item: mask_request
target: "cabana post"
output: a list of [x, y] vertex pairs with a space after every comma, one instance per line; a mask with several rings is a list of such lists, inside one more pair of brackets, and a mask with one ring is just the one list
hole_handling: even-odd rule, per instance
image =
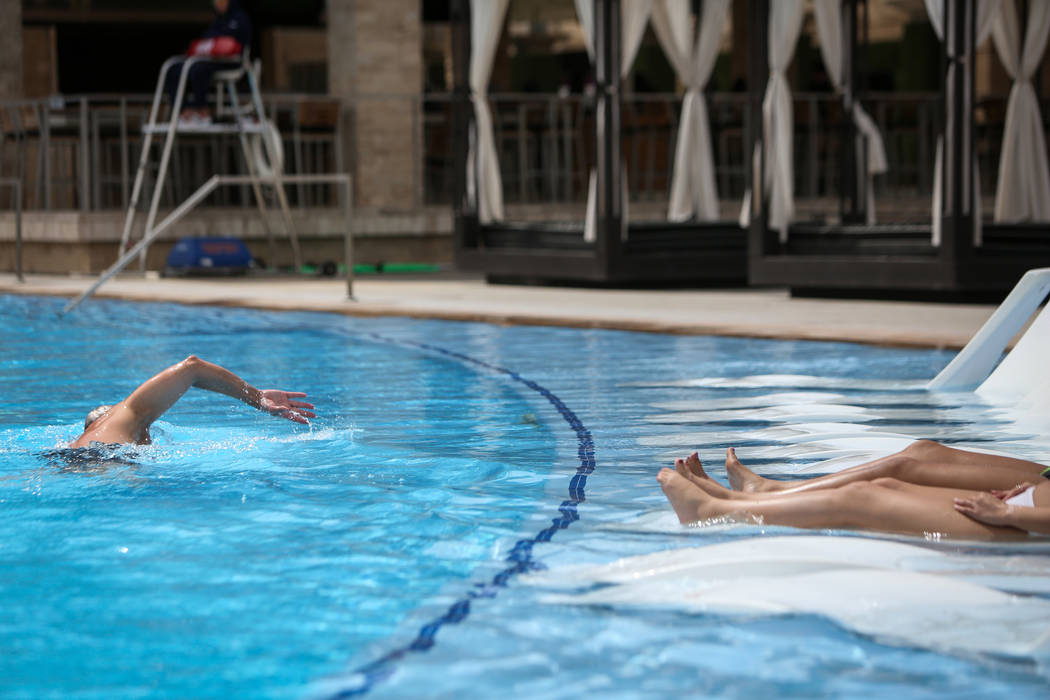
[[747, 162], [747, 181], [751, 189], [751, 198], [746, 203], [749, 216], [747, 227], [749, 239], [749, 279], [762, 272], [754, 269], [765, 256], [779, 252], [781, 246], [776, 233], [769, 228], [764, 181], [766, 168], [765, 151], [762, 140], [763, 120], [763, 99], [769, 73], [767, 40], [770, 8], [767, 0], [748, 0], [748, 35], [754, 39], [749, 43], [748, 60], [748, 119], [745, 132], [752, 156]]
[[866, 207], [861, 175], [867, 168], [865, 151], [856, 147], [858, 132], [855, 121], [852, 117], [855, 106], [855, 89], [858, 84], [857, 56], [857, 3], [845, 2], [841, 4], [841, 18], [842, 22], [841, 41], [843, 84], [841, 92], [842, 118], [842, 147], [840, 151], [841, 167], [841, 180], [840, 206], [841, 220], [845, 223], [864, 223], [867, 219]]
[[621, 122], [620, 90], [621, 24], [620, 0], [595, 0], [594, 5], [596, 93], [597, 99], [596, 131], [597, 153], [596, 163], [597, 199], [596, 256], [601, 266], [608, 268], [618, 265], [622, 259], [621, 231], [623, 210], [621, 199], [621, 159], [620, 144]]
[[468, 0], [454, 0], [450, 7], [450, 20], [453, 61], [453, 122], [458, 127], [453, 129], [453, 162], [464, 167], [452, 167], [454, 220], [453, 241], [456, 250], [477, 246], [478, 220], [476, 205], [467, 198], [467, 177], [465, 164], [470, 153], [468, 126], [471, 120], [472, 111], [467, 80], [467, 70], [470, 58], [470, 16]]
[[973, 256], [974, 197], [973, 166], [973, 100], [974, 78], [972, 66], [968, 59], [975, 56], [975, 45], [976, 0], [945, 3], [946, 108], [945, 116], [944, 193], [942, 216], [944, 233], [939, 252], [940, 262], [950, 267], [956, 261], [967, 264]]

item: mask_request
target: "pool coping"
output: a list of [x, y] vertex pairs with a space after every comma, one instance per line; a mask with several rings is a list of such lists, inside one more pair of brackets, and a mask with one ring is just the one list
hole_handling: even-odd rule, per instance
[[[98, 291], [97, 298], [286, 311], [330, 312], [355, 317], [402, 317], [510, 325], [591, 328], [680, 335], [699, 335], [860, 343], [878, 346], [941, 349], [961, 349], [994, 310], [994, 305], [793, 298], [784, 289], [637, 290], [490, 285], [480, 278], [461, 275], [359, 279], [355, 284], [355, 301], [346, 299], [344, 281], [320, 278], [162, 278], [140, 274], [116, 278]], [[0, 294], [74, 297], [89, 287], [95, 278], [84, 276], [30, 275], [20, 284], [12, 275], [0, 274]]]

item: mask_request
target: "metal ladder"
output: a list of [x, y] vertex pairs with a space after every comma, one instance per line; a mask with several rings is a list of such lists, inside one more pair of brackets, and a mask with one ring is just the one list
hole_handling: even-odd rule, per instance
[[[125, 222], [118, 259], [87, 289], [67, 304], [60, 313], [68, 313], [124, 268], [138, 255], [143, 266], [148, 247], [153, 240], [173, 225], [220, 187], [250, 185], [269, 237], [272, 260], [273, 237], [266, 214], [261, 185], [269, 185], [275, 192], [291, 242], [296, 269], [301, 266], [301, 253], [284, 188], [284, 184], [332, 184], [340, 186], [344, 225], [344, 261], [346, 268], [346, 300], [356, 301], [353, 292], [352, 180], [350, 174], [342, 173], [283, 175], [283, 154], [279, 132], [271, 122], [265, 120], [255, 74], [245, 54], [239, 61], [230, 60], [230, 70], [215, 73], [219, 84], [218, 112], [223, 109], [222, 89], [227, 91], [234, 122], [188, 127], [179, 125], [176, 116], [181, 106], [189, 67], [196, 62], [213, 58], [185, 58], [169, 123], [159, 125], [156, 120], [165, 79], [173, 64], [185, 57], [178, 56], [168, 59], [162, 67], [150, 114], [149, 122], [143, 129], [144, 143]], [[226, 175], [214, 174], [158, 223], [156, 216], [175, 137], [179, 132], [214, 134], [237, 133], [249, 175]], [[130, 234], [149, 161], [149, 152], [153, 134], [167, 134], [153, 187], [153, 193], [145, 230], [141, 239], [128, 250]], [[242, 106], [237, 98], [236, 84], [242, 76], [248, 79], [252, 101]], [[249, 137], [253, 137], [254, 148], [249, 145]]]

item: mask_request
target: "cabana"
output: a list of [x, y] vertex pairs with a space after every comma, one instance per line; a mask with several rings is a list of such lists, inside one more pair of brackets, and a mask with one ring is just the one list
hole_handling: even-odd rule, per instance
[[[745, 0], [748, 23], [748, 109], [744, 124], [749, 189], [737, 223], [719, 219], [702, 90], [710, 70], [711, 35], [717, 36], [727, 0], [705, 0], [695, 41], [680, 30], [686, 24], [668, 15], [692, 3], [671, 0], [576, 0], [596, 70], [595, 166], [585, 221], [532, 223], [509, 221], [503, 215], [501, 185], [486, 96], [489, 69], [508, 1], [459, 2], [454, 5], [457, 111], [455, 238], [456, 259], [460, 268], [485, 272], [490, 277], [605, 284], [654, 283], [710, 284], [744, 280], [744, 254], [750, 284], [788, 286], [794, 293], [953, 299], [1000, 299], [1027, 268], [1050, 264], [1050, 185], [1042, 120], [1031, 79], [1041, 61], [1050, 31], [1050, 4], [1026, 2], [1027, 20], [1022, 33], [1015, 0], [925, 0], [930, 22], [941, 41], [941, 115], [930, 218], [920, 223], [880, 224], [875, 221], [874, 176], [888, 168], [877, 127], [864, 110], [858, 77], [858, 12], [866, 7], [864, 0], [813, 0], [819, 45], [826, 71], [841, 104], [841, 146], [837, 152], [840, 211], [823, 222], [795, 220], [792, 103], [786, 71], [791, 63], [805, 8], [803, 0]], [[686, 86], [667, 221], [628, 221], [621, 153], [620, 85], [650, 13], [653, 26], [682, 83]], [[982, 221], [980, 183], [976, 175], [974, 67], [978, 45], [990, 37], [1013, 83], [1007, 109], [993, 221]]]
[[[452, 7], [456, 104], [455, 113], [455, 261], [461, 269], [483, 272], [491, 279], [600, 284], [725, 284], [745, 281], [748, 237], [736, 221], [720, 221], [702, 91], [716, 59], [721, 32], [728, 12], [729, 0], [708, 0], [699, 19], [697, 36], [692, 36], [689, 0], [576, 0], [576, 5], [596, 74], [595, 115], [595, 163], [590, 178], [588, 204], [584, 221], [515, 222], [505, 219], [498, 159], [492, 133], [492, 117], [486, 98], [489, 74], [509, 0], [454, 0]], [[669, 212], [666, 221], [629, 222], [621, 148], [620, 82], [630, 67], [651, 13], [655, 30], [682, 82], [686, 85]]]
[[[1050, 32], [1050, 3], [1028, 2], [1027, 30], [1021, 34], [1014, 0], [925, 0], [930, 21], [942, 42], [943, 106], [941, 143], [938, 147], [930, 225], [875, 225], [863, 210], [871, 201], [858, 193], [858, 165], [871, 151], [847, 148], [842, 155], [844, 202], [841, 224], [819, 225], [793, 222], [790, 182], [780, 174], [791, 171], [790, 153], [777, 144], [776, 124], [765, 123], [764, 148], [757, 148], [751, 208], [741, 216], [749, 225], [749, 279], [752, 284], [789, 286], [794, 293], [948, 299], [1002, 298], [1027, 268], [1050, 263], [1050, 183], [1042, 121], [1032, 83]], [[978, 46], [991, 34], [998, 54], [1014, 81], [1007, 110], [993, 223], [982, 222], [974, 136], [974, 65]], [[755, 41], [750, 48], [749, 82], [754, 100], [767, 83], [773, 91], [793, 40], [790, 21], [801, 12], [802, 0], [750, 0], [750, 35], [769, 37], [769, 43]], [[854, 59], [857, 0], [822, 0], [842, 11], [842, 90], [844, 114], [857, 108], [857, 68]]]

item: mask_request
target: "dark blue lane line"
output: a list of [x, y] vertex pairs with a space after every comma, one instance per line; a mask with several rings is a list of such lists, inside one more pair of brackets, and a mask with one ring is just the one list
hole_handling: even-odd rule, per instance
[[538, 393], [553, 405], [577, 435], [579, 464], [568, 486], [568, 498], [558, 506], [559, 515], [552, 519], [551, 524], [531, 538], [518, 541], [505, 559], [507, 566], [488, 582], [478, 582], [465, 594], [451, 605], [444, 614], [422, 626], [415, 638], [407, 644], [391, 651], [355, 670], [353, 686], [338, 690], [326, 696], [332, 700], [354, 697], [366, 694], [378, 683], [389, 677], [395, 671], [395, 664], [410, 653], [427, 651], [434, 646], [436, 636], [444, 625], [461, 623], [470, 615], [471, 601], [478, 598], [493, 598], [514, 576], [544, 567], [533, 559], [534, 544], [550, 541], [556, 532], [565, 529], [580, 518], [576, 507], [584, 501], [587, 476], [595, 470], [594, 443], [590, 432], [575, 413], [556, 395], [545, 387], [510, 370], [451, 350], [428, 344], [394, 339], [374, 333], [364, 334], [381, 342], [406, 346], [429, 351], [502, 374]]

